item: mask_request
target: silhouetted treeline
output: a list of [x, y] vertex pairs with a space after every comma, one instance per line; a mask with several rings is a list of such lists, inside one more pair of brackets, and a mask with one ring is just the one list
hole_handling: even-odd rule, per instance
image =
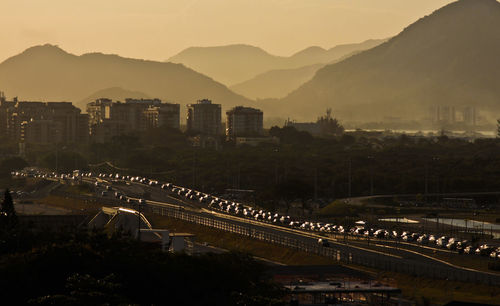
[[[94, 144], [74, 149], [58, 149], [58, 170], [70, 170], [77, 168], [90, 169], [89, 164], [98, 164], [108, 160], [116, 167], [129, 170], [118, 170], [105, 165], [93, 170], [148, 176], [209, 192], [222, 193], [228, 188], [249, 189], [255, 190], [256, 201], [273, 206], [277, 200], [310, 199], [316, 197], [330, 199], [342, 198], [349, 196], [349, 176], [351, 183], [351, 195], [388, 194], [426, 193], [437, 193], [479, 191], [492, 191], [500, 189], [500, 141], [496, 139], [477, 139], [474, 143], [464, 140], [444, 137], [430, 138], [416, 138], [407, 136], [379, 138], [361, 134], [345, 134], [339, 137], [325, 138], [316, 138], [305, 132], [299, 132], [292, 128], [271, 128], [269, 133], [280, 138], [280, 145], [265, 144], [255, 147], [226, 144], [219, 150], [207, 148], [193, 148], [185, 135], [178, 131], [157, 129], [143, 134], [121, 136], [106, 144]], [[54, 168], [54, 149], [41, 149], [28, 154], [28, 163]]]
[[211, 254], [190, 256], [181, 254], [177, 255], [161, 252], [158, 247], [119, 236], [109, 237], [99, 232], [78, 231], [74, 230], [61, 232], [35, 232], [27, 228], [15, 228], [0, 231], [0, 285], [2, 289], [2, 301], [10, 305], [200, 305], [280, 305], [283, 292], [281, 288], [268, 280], [264, 273], [265, 267], [248, 256], [243, 254], [229, 253], [219, 255]]

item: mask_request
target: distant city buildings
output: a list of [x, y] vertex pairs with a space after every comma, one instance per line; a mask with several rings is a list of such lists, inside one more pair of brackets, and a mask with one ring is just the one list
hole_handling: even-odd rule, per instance
[[11, 139], [21, 144], [38, 144], [43, 145], [61, 143], [76, 143], [87, 142], [89, 137], [88, 126], [88, 115], [84, 114], [69, 102], [35, 102], [19, 101], [15, 99], [12, 101], [7, 101], [4, 95], [0, 94], [0, 130]]
[[212, 104], [212, 101], [207, 99], [197, 100], [197, 103], [187, 105], [187, 131], [191, 133], [198, 134], [205, 136], [217, 136], [221, 135], [221, 104]]
[[99, 143], [106, 142], [119, 135], [138, 130], [143, 131], [151, 128], [164, 127], [179, 129], [180, 125], [180, 104], [163, 103], [158, 99], [126, 99], [124, 103], [120, 102], [114, 102], [109, 99], [98, 99], [87, 104], [87, 112], [89, 116], [90, 135], [92, 140]]
[[[165, 127], [180, 130], [180, 104], [163, 103], [160, 99], [127, 99], [123, 102], [102, 98], [88, 103], [86, 108], [87, 114], [82, 114], [80, 109], [76, 107], [70, 102], [44, 102], [20, 101], [16, 98], [8, 102], [4, 94], [0, 91], [0, 132], [12, 140], [20, 144], [20, 151], [24, 152], [27, 144], [41, 145], [58, 144], [86, 143], [91, 142], [102, 143], [110, 141], [114, 137], [136, 131], [146, 131], [153, 128]], [[223, 138], [223, 126], [221, 122], [221, 105], [212, 103], [209, 99], [203, 99], [187, 106], [187, 131], [194, 146], [218, 148]], [[276, 143], [277, 139], [263, 136], [263, 112], [258, 109], [242, 106], [238, 106], [226, 111], [226, 128], [225, 133], [226, 139], [238, 145], [257, 145], [261, 143]]]
[[344, 132], [344, 128], [337, 119], [332, 116], [332, 109], [327, 109], [325, 115], [318, 117], [317, 122], [310, 122], [300, 123], [293, 121], [289, 119], [285, 122], [285, 127], [292, 127], [299, 131], [306, 132], [312, 135], [317, 136], [336, 136], [340, 135]]
[[460, 107], [444, 105], [439, 105], [431, 107], [431, 114], [432, 120], [434, 124], [461, 124], [469, 126], [475, 126], [477, 123], [478, 115], [475, 106], [464, 106]]
[[285, 123], [285, 127], [292, 127], [296, 129], [298, 131], [304, 131], [309, 133], [312, 135], [320, 135], [321, 133], [321, 127], [319, 123], [315, 122], [298, 122], [288, 119]]
[[248, 107], [238, 106], [226, 112], [226, 136], [228, 140], [233, 140], [239, 137], [257, 137], [262, 136], [263, 130], [263, 112], [260, 110]]

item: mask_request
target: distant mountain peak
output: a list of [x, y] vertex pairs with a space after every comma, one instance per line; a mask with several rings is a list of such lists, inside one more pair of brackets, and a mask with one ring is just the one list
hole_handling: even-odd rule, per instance
[[54, 45], [50, 44], [46, 43], [48, 44], [34, 46], [29, 48], [25, 50], [22, 54], [34, 54], [38, 53], [51, 54], [49, 53], [56, 54], [69, 54], [58, 46], [59, 45]]
[[183, 104], [195, 101], [201, 96], [209, 97], [226, 107], [249, 104], [249, 100], [232, 92], [228, 88], [204, 75], [180, 65], [167, 64], [162, 62], [148, 61], [98, 53], [90, 53], [85, 55], [77, 56], [66, 52], [57, 46], [48, 44], [29, 48], [22, 53], [9, 58], [0, 65], [0, 83], [3, 90], [11, 96], [19, 96], [27, 100], [39, 99], [57, 101], [72, 101], [84, 109], [86, 102], [80, 100], [92, 92], [104, 96], [118, 97], [122, 98], [128, 96], [150, 96], [173, 101]]
[[168, 62], [184, 64], [187, 67], [209, 76], [218, 81], [229, 86], [242, 83], [248, 81], [261, 74], [273, 70], [294, 69], [321, 63], [329, 63], [355, 51], [364, 50], [377, 44], [374, 41], [369, 44], [364, 43], [358, 44], [345, 45], [341, 49], [327, 50], [318, 46], [312, 46], [300, 51], [289, 57], [273, 55], [258, 47], [245, 44], [235, 44], [222, 46], [204, 47], [191, 47], [184, 50], [168, 59]]
[[311, 46], [293, 54], [293, 56], [299, 56], [312, 55], [320, 53], [326, 52], [327, 50], [319, 46]]
[[257, 54], [271, 56], [268, 52], [258, 47], [246, 44], [228, 44], [230, 45], [210, 46], [205, 47], [199, 46], [195, 46], [187, 48], [183, 50], [174, 56], [173, 56], [166, 61], [173, 62], [177, 62], [177, 60], [187, 56], [199, 55], [205, 53], [216, 53], [218, 54], [222, 53], [245, 54], [249, 53], [253, 54]]

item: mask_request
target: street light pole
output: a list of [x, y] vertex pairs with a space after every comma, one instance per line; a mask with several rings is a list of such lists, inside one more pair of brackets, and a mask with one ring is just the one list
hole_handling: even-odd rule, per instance
[[58, 171], [58, 150], [56, 146], [55, 159], [55, 172], [57, 175]]
[[370, 165], [370, 195], [373, 196], [374, 192], [374, 182], [373, 177], [374, 167], [373, 162], [374, 164], [374, 157], [372, 156], [368, 156], [368, 159], [371, 160]]
[[315, 166], [314, 171], [314, 199], [316, 202], [318, 194], [318, 190], [317, 173], [317, 169]]
[[352, 166], [351, 159], [349, 156], [348, 165], [348, 198], [351, 198], [351, 190], [352, 176], [351, 178]]
[[426, 162], [425, 167], [425, 189], [424, 193], [425, 197], [424, 196], [425, 201], [427, 201], [428, 193], [428, 162]]
[[138, 231], [137, 238], [139, 242], [141, 239], [141, 231], [140, 233], [141, 227], [141, 204], [139, 201], [138, 206]]

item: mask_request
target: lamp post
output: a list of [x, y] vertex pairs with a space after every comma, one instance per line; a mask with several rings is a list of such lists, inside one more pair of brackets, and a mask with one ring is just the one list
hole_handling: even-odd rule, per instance
[[139, 201], [138, 206], [138, 231], [137, 238], [139, 242], [141, 239], [141, 231], [140, 233], [141, 227], [141, 204]]
[[[440, 167], [436, 166], [436, 198], [439, 202], [440, 185], [439, 184], [439, 168]], [[433, 157], [432, 160], [437, 163], [440, 159], [439, 157]]]
[[370, 164], [370, 195], [373, 196], [374, 192], [374, 181], [373, 179], [374, 165], [373, 166], [375, 158], [373, 156], [369, 156], [366, 158], [371, 161]]
[[[424, 193], [424, 198], [427, 203], [428, 200], [428, 196], [429, 188], [428, 190], [429, 176], [429, 161], [426, 161], [425, 164], [425, 175], [424, 182], [425, 180]], [[439, 194], [439, 177], [437, 171], [436, 173], [436, 179], [437, 177], [436, 184], [436, 194]], [[432, 162], [437, 162], [439, 159], [439, 157], [433, 157], [429, 160]]]
[[348, 162], [348, 196], [349, 200], [351, 198], [351, 194], [352, 174], [352, 164], [351, 157], [349, 157]]

